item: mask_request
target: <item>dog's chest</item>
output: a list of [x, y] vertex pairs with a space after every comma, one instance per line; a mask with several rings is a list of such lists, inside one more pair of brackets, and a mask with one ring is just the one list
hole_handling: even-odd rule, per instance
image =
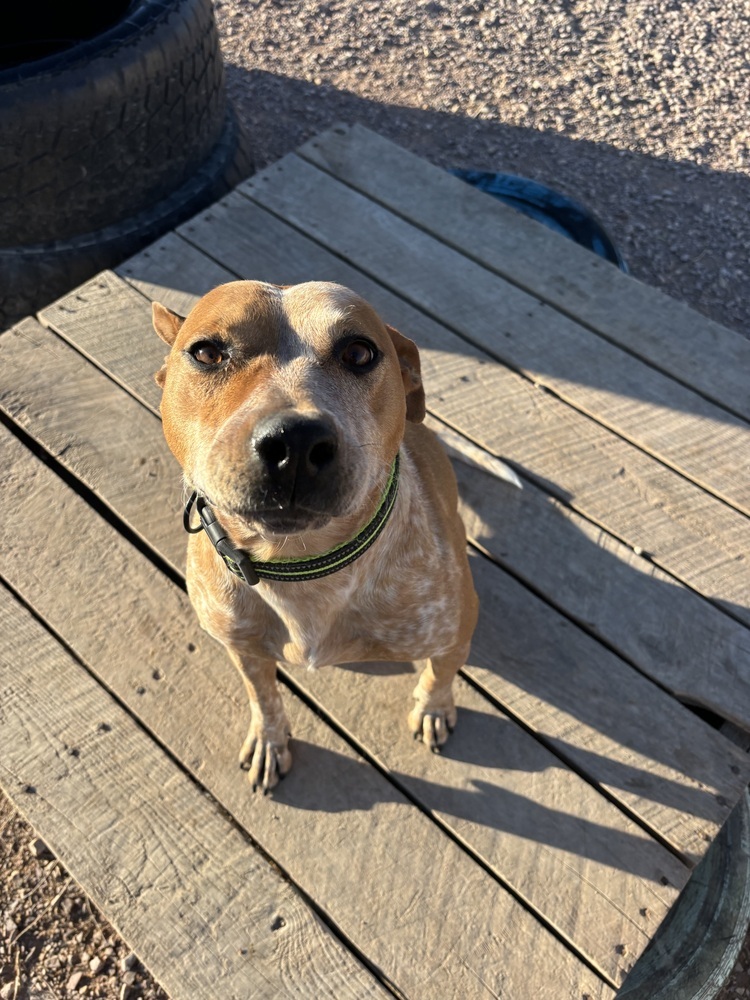
[[298, 593], [282, 595], [277, 591], [264, 596], [277, 619], [277, 627], [267, 632], [268, 653], [275, 659], [290, 666], [314, 668], [340, 663], [368, 660], [410, 660], [426, 658], [446, 647], [455, 631], [454, 614], [447, 594], [423, 579], [408, 586], [395, 581], [375, 587], [353, 583], [342, 588], [310, 588], [306, 596]]

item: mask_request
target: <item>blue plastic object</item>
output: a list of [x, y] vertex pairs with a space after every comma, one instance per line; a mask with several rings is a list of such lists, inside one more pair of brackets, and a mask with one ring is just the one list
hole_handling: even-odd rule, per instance
[[614, 243], [600, 222], [580, 204], [540, 183], [514, 175], [473, 170], [453, 169], [449, 172], [475, 187], [497, 198], [517, 210], [565, 236], [614, 264], [624, 273], [628, 273], [628, 267]]

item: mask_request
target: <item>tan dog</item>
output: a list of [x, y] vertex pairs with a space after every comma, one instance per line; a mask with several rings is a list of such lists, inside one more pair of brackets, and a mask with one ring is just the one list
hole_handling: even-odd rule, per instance
[[[239, 759], [254, 786], [268, 790], [290, 769], [289, 728], [276, 682], [276, 664], [311, 667], [365, 660], [413, 661], [422, 668], [408, 722], [413, 733], [435, 751], [457, 722], [451, 683], [466, 659], [477, 616], [477, 602], [467, 561], [465, 532], [457, 512], [457, 487], [451, 465], [434, 435], [422, 425], [425, 409], [417, 346], [385, 323], [363, 299], [344, 287], [316, 281], [286, 288], [247, 280], [219, 286], [200, 300], [185, 320], [156, 302], [153, 307], [154, 329], [172, 349], [155, 380], [164, 389], [161, 409], [166, 440], [182, 467], [187, 485], [198, 494], [205, 530], [190, 536], [187, 571], [188, 591], [203, 628], [222, 643], [245, 680], [253, 719]], [[299, 578], [273, 579], [273, 573], [300, 574]], [[238, 567], [254, 582], [253, 586], [237, 575]]]

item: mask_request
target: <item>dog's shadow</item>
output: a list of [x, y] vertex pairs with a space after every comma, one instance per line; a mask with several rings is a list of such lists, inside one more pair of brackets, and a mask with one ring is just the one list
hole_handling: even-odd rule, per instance
[[[292, 740], [295, 765], [292, 771], [272, 792], [277, 807], [352, 815], [353, 811], [373, 812], [386, 803], [411, 809], [418, 803], [427, 825], [431, 820], [471, 843], [473, 849], [490, 858], [503, 855], [510, 837], [515, 843], [537, 843], [600, 863], [622, 869], [647, 879], [654, 877], [653, 859], [644, 849], [641, 835], [614, 826], [604, 828], [595, 820], [571, 814], [560, 801], [557, 808], [536, 802], [518, 791], [500, 787], [498, 782], [483, 780], [480, 770], [460, 787], [440, 783], [440, 770], [452, 758], [463, 759], [467, 747], [480, 747], [483, 730], [497, 727], [502, 720], [466, 709], [460, 715], [467, 734], [465, 741], [452, 736], [453, 744], [442, 756], [430, 755], [424, 747], [418, 746], [435, 778], [388, 770], [387, 778], [354, 754], [343, 753], [305, 740]], [[482, 753], [473, 753], [467, 757], [482, 760]]]

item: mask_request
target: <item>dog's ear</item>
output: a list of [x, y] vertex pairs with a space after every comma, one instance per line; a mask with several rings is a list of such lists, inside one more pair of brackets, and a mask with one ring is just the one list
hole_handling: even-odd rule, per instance
[[153, 302], [152, 307], [152, 319], [154, 330], [158, 335], [167, 345], [171, 347], [184, 321], [184, 317], [180, 316], [158, 302]]
[[397, 352], [406, 396], [406, 416], [409, 421], [416, 423], [423, 422], [425, 415], [425, 395], [422, 383], [419, 353], [416, 344], [391, 326], [385, 325]]

